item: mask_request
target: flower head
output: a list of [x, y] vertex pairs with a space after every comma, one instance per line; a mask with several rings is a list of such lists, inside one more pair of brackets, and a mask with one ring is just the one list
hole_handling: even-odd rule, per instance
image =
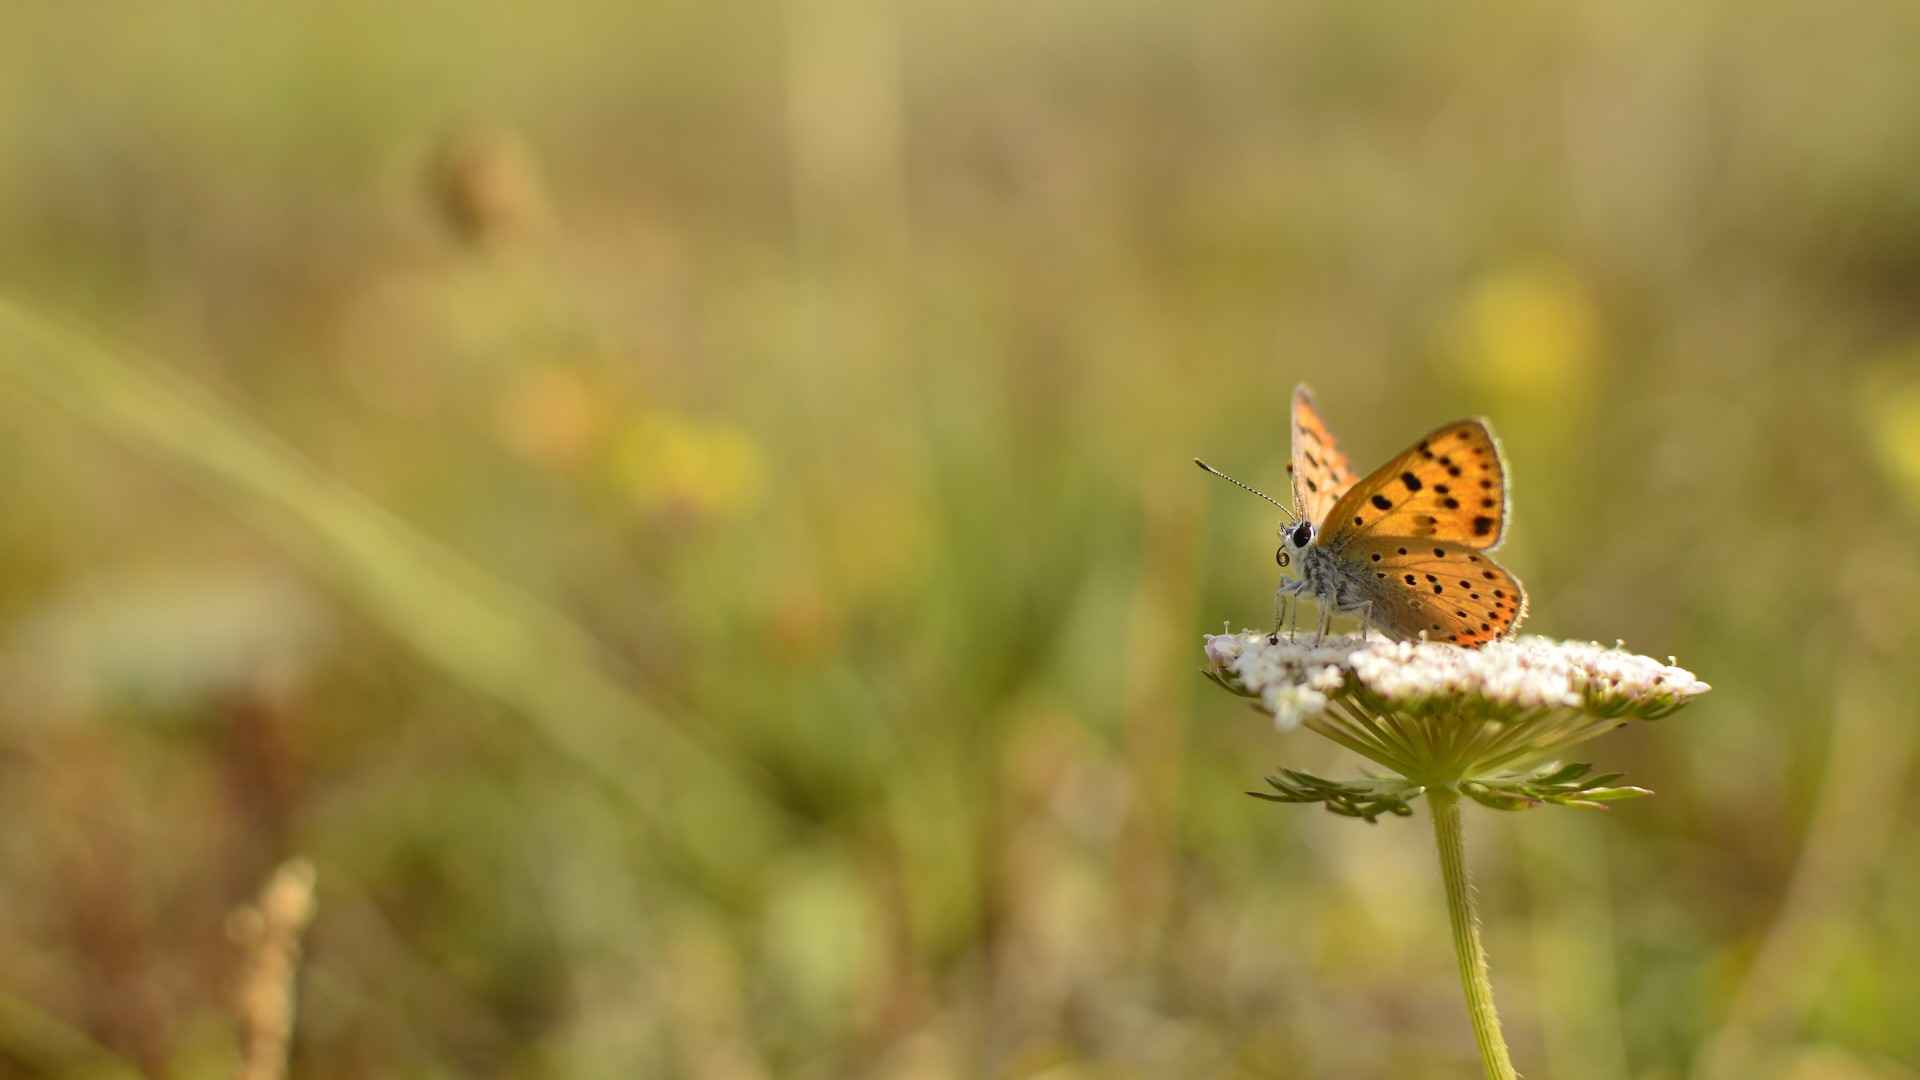
[[[1400, 788], [1407, 798], [1434, 784], [1455, 788], [1490, 805], [1512, 808], [1547, 801], [1592, 805], [1641, 791], [1604, 785], [1617, 777], [1589, 778], [1556, 762], [1530, 772], [1516, 772], [1598, 733], [1631, 720], [1652, 720], [1668, 715], [1709, 688], [1689, 671], [1620, 648], [1530, 636], [1471, 649], [1435, 642], [1392, 642], [1377, 638], [1332, 638], [1318, 644], [1273, 641], [1264, 633], [1245, 632], [1207, 637], [1208, 676], [1234, 692], [1257, 699], [1282, 730], [1303, 725], [1383, 765], [1405, 779]], [[1318, 778], [1288, 774], [1314, 783], [1293, 786], [1296, 801], [1324, 801], [1339, 810]], [[1368, 806], [1398, 812], [1393, 806], [1379, 806], [1381, 777], [1364, 783]], [[1286, 781], [1274, 780], [1284, 797], [1290, 790]]]

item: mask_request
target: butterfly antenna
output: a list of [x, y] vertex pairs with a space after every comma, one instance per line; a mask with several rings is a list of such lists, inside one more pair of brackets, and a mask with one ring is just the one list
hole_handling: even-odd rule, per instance
[[1292, 509], [1269, 496], [1215, 469], [1196, 457], [1193, 462], [1205, 471], [1254, 494], [1281, 509], [1287, 516], [1289, 520], [1294, 520], [1296, 516]]

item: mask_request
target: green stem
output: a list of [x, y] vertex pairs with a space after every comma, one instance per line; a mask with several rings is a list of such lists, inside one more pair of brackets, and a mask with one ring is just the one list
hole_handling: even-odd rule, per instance
[[1518, 1076], [1510, 1060], [1495, 1007], [1485, 951], [1480, 938], [1466, 856], [1460, 813], [1460, 797], [1457, 791], [1437, 785], [1430, 788], [1428, 794], [1445, 891], [1453, 942], [1470, 1019], [1488, 1080], [1517, 1080]]

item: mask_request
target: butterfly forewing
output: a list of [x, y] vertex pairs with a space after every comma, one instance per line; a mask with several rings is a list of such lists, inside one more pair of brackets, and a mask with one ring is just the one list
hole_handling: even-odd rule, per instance
[[1400, 640], [1412, 640], [1424, 633], [1428, 640], [1475, 646], [1508, 637], [1526, 614], [1527, 598], [1517, 578], [1475, 549], [1445, 541], [1368, 535], [1354, 539], [1341, 552], [1342, 563], [1361, 572], [1360, 588], [1373, 603], [1367, 618], [1372, 626]]
[[1293, 394], [1290, 473], [1292, 477], [1295, 507], [1307, 521], [1321, 523], [1340, 497], [1354, 485], [1357, 473], [1318, 413], [1306, 384], [1299, 384]]
[[1455, 422], [1438, 429], [1348, 489], [1319, 522], [1322, 544], [1336, 549], [1357, 535], [1437, 540], [1483, 551], [1499, 544], [1506, 520], [1505, 467], [1499, 447], [1485, 422], [1476, 419]]

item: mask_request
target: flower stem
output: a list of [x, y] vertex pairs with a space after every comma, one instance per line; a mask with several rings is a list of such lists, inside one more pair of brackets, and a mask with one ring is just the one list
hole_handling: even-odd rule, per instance
[[1428, 794], [1446, 897], [1453, 942], [1469, 1016], [1488, 1080], [1517, 1080], [1495, 1008], [1485, 951], [1479, 934], [1461, 824], [1459, 793], [1435, 784]]

